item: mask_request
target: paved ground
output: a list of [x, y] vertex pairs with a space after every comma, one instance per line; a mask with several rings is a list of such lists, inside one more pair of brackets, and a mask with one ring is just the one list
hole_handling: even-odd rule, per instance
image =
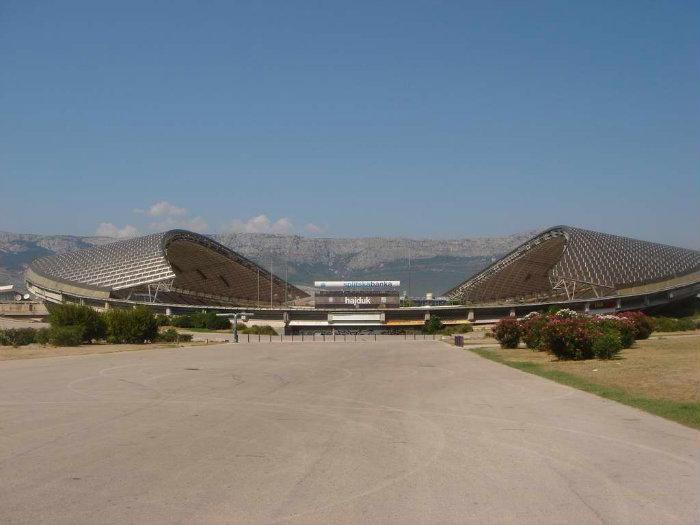
[[31, 318], [12, 318], [4, 317], [0, 316], [0, 329], [25, 328], [42, 328], [49, 327], [49, 324], [45, 322], [41, 322]]
[[334, 344], [293, 344], [221, 346], [1, 362], [0, 367], [0, 522], [5, 523], [402, 523], [698, 523], [700, 480], [700, 432], [485, 360], [438, 342]]

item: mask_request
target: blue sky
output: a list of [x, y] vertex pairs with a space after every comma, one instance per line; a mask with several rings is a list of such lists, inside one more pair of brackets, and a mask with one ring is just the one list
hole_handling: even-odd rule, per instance
[[0, 231], [129, 235], [177, 225], [205, 231], [268, 231], [330, 236], [388, 235], [441, 238], [510, 233], [558, 224], [569, 224], [700, 249], [700, 5], [696, 2], [466, 2], [3, 2], [0, 8]]

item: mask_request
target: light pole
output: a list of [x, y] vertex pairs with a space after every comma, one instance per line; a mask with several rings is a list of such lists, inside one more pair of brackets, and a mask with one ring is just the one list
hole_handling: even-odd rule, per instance
[[273, 265], [272, 252], [270, 255], [270, 271], [269, 275], [270, 285], [270, 308], [274, 307], [273, 306]]
[[240, 317], [243, 322], [249, 317], [253, 317], [254, 315], [253, 313], [245, 312], [238, 312], [233, 314], [216, 314], [219, 316], [225, 317], [229, 317], [232, 324], [233, 343], [239, 343], [238, 330], [238, 318]]
[[409, 245], [408, 258], [408, 297], [410, 301], [411, 293], [411, 258], [410, 247]]

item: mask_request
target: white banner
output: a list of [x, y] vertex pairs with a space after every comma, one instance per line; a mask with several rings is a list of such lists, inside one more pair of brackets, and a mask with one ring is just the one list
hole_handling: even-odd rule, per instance
[[314, 281], [314, 287], [319, 288], [329, 288], [352, 289], [384, 288], [400, 288], [400, 281], [384, 280], [379, 280], [375, 281]]

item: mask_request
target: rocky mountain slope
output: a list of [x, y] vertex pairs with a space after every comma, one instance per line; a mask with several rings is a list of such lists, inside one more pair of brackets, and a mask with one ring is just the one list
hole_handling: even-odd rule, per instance
[[[211, 237], [283, 277], [287, 275], [290, 282], [308, 286], [314, 279], [396, 279], [402, 281], [402, 289], [410, 289], [412, 295], [421, 295], [429, 291], [440, 294], [486, 266], [494, 259], [512, 249], [531, 236], [532, 231], [501, 237], [489, 237], [446, 240], [391, 238], [311, 238], [307, 237], [244, 233], [238, 234], [215, 234]], [[66, 235], [41, 235], [0, 232], [0, 284], [12, 283], [23, 286], [23, 271], [32, 260], [38, 257], [77, 250], [115, 241], [105, 237], [85, 237]], [[409, 255], [411, 260], [409, 273]]]

